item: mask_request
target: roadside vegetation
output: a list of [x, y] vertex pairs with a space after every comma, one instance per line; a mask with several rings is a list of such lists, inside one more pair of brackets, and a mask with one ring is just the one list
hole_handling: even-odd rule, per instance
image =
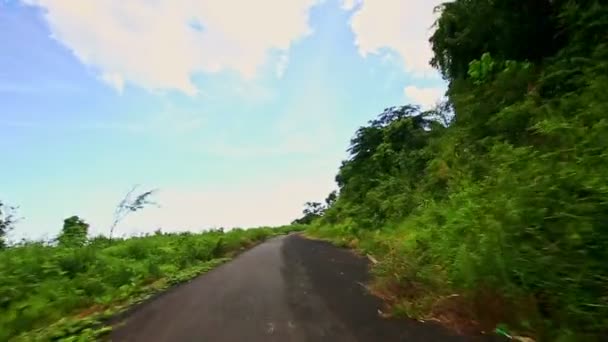
[[303, 223], [312, 222], [308, 234], [362, 250], [378, 261], [373, 268], [377, 278], [371, 289], [388, 300], [394, 313], [440, 321], [462, 331], [497, 331], [506, 335], [517, 334], [543, 341], [597, 341], [608, 335], [608, 96], [608, 7], [597, 1], [541, 0], [537, 1], [479, 0], [457, 0], [443, 5], [431, 41], [435, 55], [431, 62], [449, 83], [446, 101], [429, 112], [410, 105], [389, 108], [356, 132], [351, 142], [348, 159], [344, 161], [336, 177], [339, 189], [337, 198], [327, 205], [310, 205]]
[[[235, 229], [227, 231], [220, 229], [211, 230], [200, 233], [164, 233], [159, 230], [153, 234], [128, 238], [88, 237], [88, 223], [76, 216], [67, 218], [59, 235], [54, 240], [42, 242], [26, 241], [10, 245], [4, 240], [5, 234], [17, 223], [16, 208], [0, 205], [0, 267], [0, 341], [91, 341], [108, 332], [110, 328], [105, 326], [108, 321], [130, 306], [174, 285], [188, 280], [224, 262], [237, 253], [267, 238], [301, 229], [297, 225], [273, 228]], [[141, 200], [137, 201], [138, 196], [133, 200], [120, 202], [123, 206], [131, 208], [143, 208]]]

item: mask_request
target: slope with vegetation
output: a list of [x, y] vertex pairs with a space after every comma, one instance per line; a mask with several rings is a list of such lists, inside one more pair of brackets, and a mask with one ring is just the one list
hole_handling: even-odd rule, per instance
[[[159, 229], [155, 234], [137, 237], [113, 239], [103, 236], [88, 238], [88, 224], [76, 216], [65, 219], [62, 231], [56, 239], [46, 242], [23, 242], [11, 245], [4, 243], [4, 234], [15, 224], [15, 213], [7, 208], [0, 212], [0, 341], [57, 341], [90, 341], [110, 330], [103, 324], [121, 311], [173, 285], [190, 279], [222, 263], [241, 250], [267, 238], [299, 229], [297, 225], [275, 228], [235, 229], [225, 232], [221, 229], [195, 233], [162, 233]], [[131, 209], [141, 208], [142, 201], [140, 195], [133, 201], [122, 201], [123, 205]]]
[[608, 8], [599, 1], [538, 0], [532, 1], [486, 0], [458, 0], [443, 4], [431, 41], [435, 56], [431, 62], [449, 83], [447, 102], [432, 111], [422, 112], [415, 106], [391, 107], [356, 133], [351, 142], [350, 156], [342, 165], [336, 178], [339, 188], [339, 198], [315, 219], [308, 233], [361, 249], [378, 259], [375, 269], [377, 280], [373, 290], [385, 296], [396, 313], [439, 320], [454, 327], [487, 330], [513, 331], [542, 340], [600, 340], [608, 331], [608, 173]]

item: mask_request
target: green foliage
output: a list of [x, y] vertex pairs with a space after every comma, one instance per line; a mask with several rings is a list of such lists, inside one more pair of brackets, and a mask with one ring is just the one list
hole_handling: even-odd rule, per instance
[[416, 106], [389, 107], [375, 120], [370, 121], [368, 126], [359, 129], [352, 140], [350, 149], [351, 157], [343, 163], [336, 178], [337, 182], [340, 187], [340, 196], [335, 203], [325, 214], [329, 219], [341, 221], [349, 217], [353, 219], [353, 229], [371, 229], [379, 227], [395, 218], [400, 218], [415, 208], [415, 202], [409, 197], [401, 194], [411, 191], [419, 180], [424, 176], [425, 166], [431, 155], [424, 150], [430, 139], [446, 129], [433, 119], [435, 112], [422, 112]]
[[496, 65], [490, 54], [486, 52], [482, 56], [480, 60], [474, 60], [470, 62], [469, 67], [468, 76], [473, 80], [476, 85], [479, 85], [489, 78], [490, 75], [494, 72]]
[[86, 243], [89, 225], [83, 221], [77, 216], [73, 216], [64, 220], [64, 224], [61, 233], [57, 239], [59, 246], [64, 247], [82, 247]]
[[162, 290], [171, 285], [190, 279], [216, 265], [240, 250], [269, 237], [301, 229], [301, 226], [288, 226], [276, 228], [236, 229], [230, 231], [214, 230], [198, 234], [190, 233], [154, 234], [148, 236], [111, 240], [105, 237], [92, 238], [87, 245], [83, 243], [87, 225], [76, 217], [67, 219], [58, 246], [35, 242], [27, 242], [4, 250], [0, 256], [0, 340], [61, 340], [88, 341], [107, 331], [100, 322], [130, 304], [147, 298], [151, 293]]
[[303, 216], [297, 219], [292, 222], [294, 224], [302, 224], [306, 225], [312, 223], [315, 219], [319, 218], [324, 215], [325, 208], [323, 204], [318, 202], [307, 202], [303, 211]]
[[466, 77], [470, 62], [487, 53], [501, 60], [530, 61], [536, 63], [551, 55], [564, 46], [567, 33], [559, 19], [560, 9], [567, 0], [544, 0], [522, 1], [500, 0], [464, 0], [443, 3], [438, 9], [442, 14], [435, 24], [435, 31], [430, 40], [435, 54], [431, 63], [440, 70], [446, 79], [451, 80]]
[[[437, 122], [442, 113], [422, 113], [412, 106], [390, 108], [357, 132], [351, 143], [350, 158], [342, 164], [336, 179], [341, 191], [337, 200], [319, 221], [314, 222], [309, 232], [343, 245], [356, 246], [380, 260], [374, 268], [380, 283], [407, 290], [399, 291], [395, 310], [424, 317], [431, 316], [455, 292], [470, 303], [471, 320], [509, 325], [509, 331], [529, 334], [541, 340], [597, 341], [608, 331], [608, 231], [605, 226], [608, 221], [608, 125], [608, 61], [608, 9], [595, 1], [519, 1], [458, 0], [445, 4], [432, 41], [435, 52], [434, 63], [450, 83], [448, 94], [453, 117], [448, 128]], [[488, 296], [504, 304], [492, 313], [488, 305], [474, 305]]]
[[310, 225], [314, 221], [324, 216], [327, 209], [333, 206], [338, 197], [337, 191], [332, 191], [326, 198], [324, 204], [317, 202], [309, 202], [305, 203], [305, 207], [303, 211], [303, 216], [293, 221], [292, 224]]

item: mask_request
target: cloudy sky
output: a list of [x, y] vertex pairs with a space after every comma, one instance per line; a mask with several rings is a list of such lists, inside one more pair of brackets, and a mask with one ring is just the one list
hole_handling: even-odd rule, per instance
[[436, 0], [97, 0], [0, 0], [0, 200], [19, 206], [22, 220], [12, 238], [51, 238], [60, 230], [63, 218], [77, 214], [92, 224], [92, 233], [106, 233], [115, 204], [132, 185], [159, 189], [156, 199], [162, 206], [135, 214], [120, 225], [119, 234], [128, 235], [156, 230], [199, 230], [206, 227], [276, 225], [288, 223], [299, 214], [305, 201], [322, 199], [335, 188], [334, 176], [354, 131], [388, 106], [414, 102], [428, 108], [442, 95], [445, 85], [428, 63], [431, 56], [428, 40]]

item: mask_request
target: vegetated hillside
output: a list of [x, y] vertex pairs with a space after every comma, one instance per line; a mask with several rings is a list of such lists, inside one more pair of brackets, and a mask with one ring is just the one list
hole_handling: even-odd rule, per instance
[[126, 307], [174, 284], [185, 281], [223, 262], [236, 252], [266, 238], [299, 229], [298, 225], [277, 228], [235, 229], [227, 232], [216, 230], [199, 233], [180, 233], [164, 234], [159, 231], [153, 235], [111, 240], [105, 237], [87, 239], [87, 225], [76, 216], [65, 220], [64, 227], [55, 244], [36, 242], [27, 242], [0, 250], [0, 341], [14, 340], [35, 341], [61, 340], [90, 341], [106, 331], [102, 323]]
[[376, 292], [386, 295], [396, 311], [419, 317], [434, 317], [461, 329], [471, 322], [472, 328], [490, 330], [496, 327], [545, 340], [594, 341], [608, 334], [608, 95], [608, 8], [597, 1], [560, 1], [458, 0], [444, 4], [431, 41], [435, 55], [432, 63], [449, 82], [448, 103], [433, 111], [423, 112], [411, 106], [389, 108], [367, 126], [359, 129], [351, 142], [349, 159], [343, 162], [336, 179], [340, 189], [338, 198], [313, 225], [309, 233], [363, 249], [378, 258]]

